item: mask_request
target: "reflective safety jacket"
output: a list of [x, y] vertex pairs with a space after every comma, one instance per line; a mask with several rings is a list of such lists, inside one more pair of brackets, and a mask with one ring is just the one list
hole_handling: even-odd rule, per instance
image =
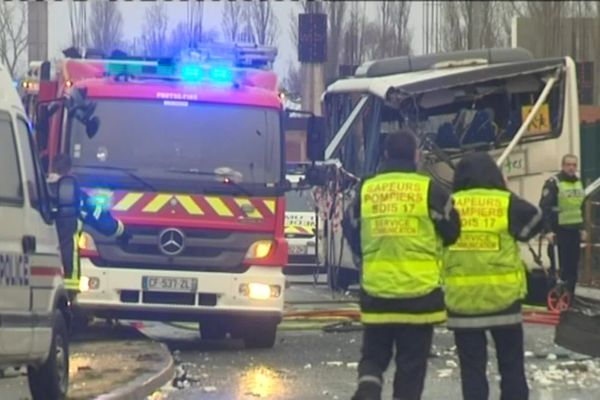
[[515, 240], [509, 232], [509, 214], [510, 192], [506, 191], [485, 189], [472, 189], [454, 193], [454, 200], [461, 219], [461, 234], [457, 242], [446, 251], [444, 275], [445, 297], [448, 310], [467, 315], [487, 314], [506, 309], [526, 294], [526, 282], [524, 265], [520, 257], [520, 250]]
[[569, 181], [561, 180], [563, 181], [558, 181], [558, 224], [561, 226], [583, 224], [582, 206], [585, 195], [584, 189], [581, 180]]
[[430, 178], [413, 172], [386, 172], [378, 175], [363, 182], [360, 193], [360, 232], [362, 255], [362, 288], [366, 294], [375, 298], [387, 300], [389, 311], [370, 311], [362, 307], [362, 319], [364, 323], [412, 323], [417, 324], [442, 322], [446, 319], [445, 310], [432, 307], [421, 309], [414, 302], [413, 312], [407, 311], [405, 307], [393, 307], [394, 302], [402, 302], [410, 304], [412, 299], [422, 298], [440, 291], [442, 241], [437, 233], [430, 215], [428, 200], [431, 182]]

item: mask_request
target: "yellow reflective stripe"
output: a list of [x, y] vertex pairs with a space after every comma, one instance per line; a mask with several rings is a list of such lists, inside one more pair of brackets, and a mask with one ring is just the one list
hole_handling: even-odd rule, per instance
[[64, 281], [64, 285], [66, 289], [71, 290], [79, 290], [79, 280], [71, 279], [65, 279]]
[[94, 210], [93, 215], [93, 216], [96, 220], [99, 219], [102, 214], [103, 210], [101, 206], [97, 205]]
[[206, 196], [205, 199], [213, 209], [217, 215], [225, 217], [231, 217], [233, 216], [233, 212], [227, 206], [223, 201], [223, 200], [217, 197], [210, 196]]
[[410, 274], [420, 275], [424, 273], [427, 274], [431, 273], [431, 269], [439, 269], [441, 262], [437, 260], [383, 260], [379, 259], [373, 260], [369, 260], [368, 257], [364, 257], [364, 268], [374, 268], [380, 270], [389, 268], [391, 264], [395, 269], [406, 269]]
[[312, 234], [313, 233], [311, 229], [301, 226], [294, 225], [290, 225], [285, 227], [285, 233], [291, 234], [294, 233], [308, 233]]
[[142, 193], [127, 193], [113, 208], [113, 210], [118, 211], [125, 211], [132, 207], [143, 195]]
[[496, 285], [509, 284], [516, 284], [521, 282], [522, 276], [519, 272], [512, 272], [504, 274], [489, 275], [469, 276], [451, 276], [444, 278], [444, 282], [449, 285], [462, 286]]
[[204, 213], [191, 196], [187, 195], [177, 195], [176, 198], [183, 207], [189, 214], [194, 215], [203, 215]]
[[276, 202], [273, 200], [265, 200], [263, 201], [265, 205], [269, 210], [271, 213], [275, 213], [276, 206]]
[[149, 203], [144, 207], [143, 212], [156, 212], [162, 208], [173, 196], [170, 194], [159, 194]]
[[431, 323], [439, 323], [444, 322], [447, 318], [446, 311], [436, 311], [438, 312], [424, 313], [380, 313], [373, 313], [361, 312], [361, 322], [369, 324], [402, 323], [414, 324]]
[[263, 217], [253, 204], [251, 203], [249, 199], [243, 198], [236, 198], [235, 201], [240, 207], [246, 206], [250, 206], [254, 209], [250, 212], [248, 213], [244, 212], [247, 216], [251, 218], [255, 218], [259, 219]]

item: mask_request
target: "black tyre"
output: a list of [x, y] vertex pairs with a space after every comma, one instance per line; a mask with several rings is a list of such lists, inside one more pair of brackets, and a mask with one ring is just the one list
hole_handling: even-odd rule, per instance
[[227, 327], [223, 320], [217, 319], [211, 319], [209, 320], [204, 320], [200, 322], [199, 327], [200, 335], [202, 340], [220, 340], [225, 339], [228, 332]]
[[89, 315], [85, 314], [81, 312], [74, 312], [72, 320], [71, 334], [72, 336], [85, 333], [89, 327], [93, 319], [93, 317]]
[[44, 363], [38, 367], [28, 366], [28, 381], [33, 400], [62, 400], [66, 399], [68, 390], [69, 372], [69, 334], [64, 317], [60, 311], [56, 311], [54, 316], [52, 337], [49, 355]]
[[244, 342], [245, 347], [249, 349], [256, 348], [271, 348], [275, 345], [278, 321], [271, 319], [257, 318], [241, 321], [239, 328], [239, 336]]

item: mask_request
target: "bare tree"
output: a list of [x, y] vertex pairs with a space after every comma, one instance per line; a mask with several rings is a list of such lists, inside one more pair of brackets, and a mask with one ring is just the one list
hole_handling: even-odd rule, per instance
[[71, 37], [71, 46], [78, 48], [87, 47], [88, 40], [87, 17], [87, 2], [75, 1], [72, 0], [68, 2], [69, 8], [69, 17]]
[[367, 21], [365, 9], [366, 3], [364, 2], [353, 2], [350, 7], [348, 20], [343, 38], [344, 45], [342, 49], [342, 63], [349, 65], [358, 65], [364, 61], [364, 32]]
[[178, 23], [174, 29], [170, 32], [168, 44], [163, 55], [172, 57], [180, 55], [183, 50], [194, 47], [201, 42], [214, 42], [218, 39], [219, 33], [216, 29], [204, 30], [201, 37], [197, 38], [194, 42], [190, 44], [187, 34], [189, 33], [189, 26], [186, 21]]
[[411, 7], [410, 2], [406, 1], [381, 1], [379, 5], [380, 36], [379, 47], [379, 56], [383, 58], [409, 54], [411, 50], [412, 35], [408, 27], [408, 23]]
[[245, 23], [247, 13], [246, 12], [247, 5], [243, 2], [231, 1], [225, 1], [222, 16], [223, 34], [226, 40], [234, 42], [237, 41]]
[[569, 2], [557, 1], [528, 1], [526, 2], [513, 2], [515, 10], [519, 16], [529, 18], [529, 24], [539, 35], [540, 39], [539, 46], [535, 52], [538, 57], [549, 57], [563, 54], [567, 50], [564, 46], [569, 46], [569, 43], [565, 43], [565, 39], [563, 30], [564, 18], [569, 16], [571, 9]]
[[0, 2], [0, 58], [3, 64], [5, 64], [12, 76], [16, 76], [16, 71], [22, 56], [27, 46], [27, 4], [22, 2]]
[[123, 28], [123, 17], [116, 2], [111, 2], [96, 0], [91, 3], [89, 25], [90, 43], [92, 47], [101, 50], [106, 54], [116, 49], [122, 44]]
[[288, 93], [289, 97], [293, 99], [301, 96], [303, 84], [301, 70], [300, 66], [297, 66], [292, 63], [291, 62], [287, 72], [287, 75], [283, 82], [283, 86]]
[[157, 2], [152, 5], [146, 10], [142, 38], [144, 50], [146, 55], [149, 56], [159, 57], [164, 56], [167, 50], [167, 40], [168, 16], [163, 2]]
[[279, 24], [276, 16], [273, 10], [272, 3], [267, 1], [255, 1], [248, 4], [248, 19], [250, 22], [254, 36], [255, 42], [260, 45], [266, 45], [270, 46], [276, 44], [278, 33], [279, 35]]
[[442, 34], [442, 48], [447, 51], [486, 48], [506, 45], [508, 39], [505, 26], [506, 22], [503, 14], [508, 10], [502, 7], [497, 1], [464, 1], [442, 2], [442, 24], [441, 28]]
[[193, 46], [202, 41], [203, 35], [203, 31], [204, 1], [189, 1], [187, 5], [186, 35], [188, 42], [188, 46]]
[[373, 60], [378, 58], [378, 45], [381, 39], [381, 30], [377, 22], [373, 21], [370, 21], [365, 24], [363, 31], [363, 48], [364, 60]]
[[325, 76], [326, 82], [330, 82], [338, 76], [338, 71], [340, 59], [341, 47], [341, 43], [343, 39], [344, 26], [347, 7], [347, 2], [341, 1], [329, 1], [323, 3], [324, 11], [328, 15], [327, 48], [328, 55], [325, 67]]

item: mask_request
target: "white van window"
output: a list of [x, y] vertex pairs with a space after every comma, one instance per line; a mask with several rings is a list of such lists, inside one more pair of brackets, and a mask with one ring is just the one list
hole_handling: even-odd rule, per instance
[[48, 205], [47, 187], [40, 168], [39, 163], [34, 153], [35, 146], [33, 142], [33, 138], [27, 122], [21, 118], [17, 118], [17, 128], [20, 139], [24, 145], [29, 145], [29, 151], [24, 151], [23, 158], [25, 166], [26, 181], [28, 186], [29, 195], [29, 199], [32, 207], [39, 211], [46, 222], [50, 222], [50, 211]]
[[19, 206], [23, 204], [23, 190], [21, 182], [21, 177], [18, 159], [16, 144], [9, 114], [5, 113], [0, 113], [0, 204], [7, 205], [15, 205]]

